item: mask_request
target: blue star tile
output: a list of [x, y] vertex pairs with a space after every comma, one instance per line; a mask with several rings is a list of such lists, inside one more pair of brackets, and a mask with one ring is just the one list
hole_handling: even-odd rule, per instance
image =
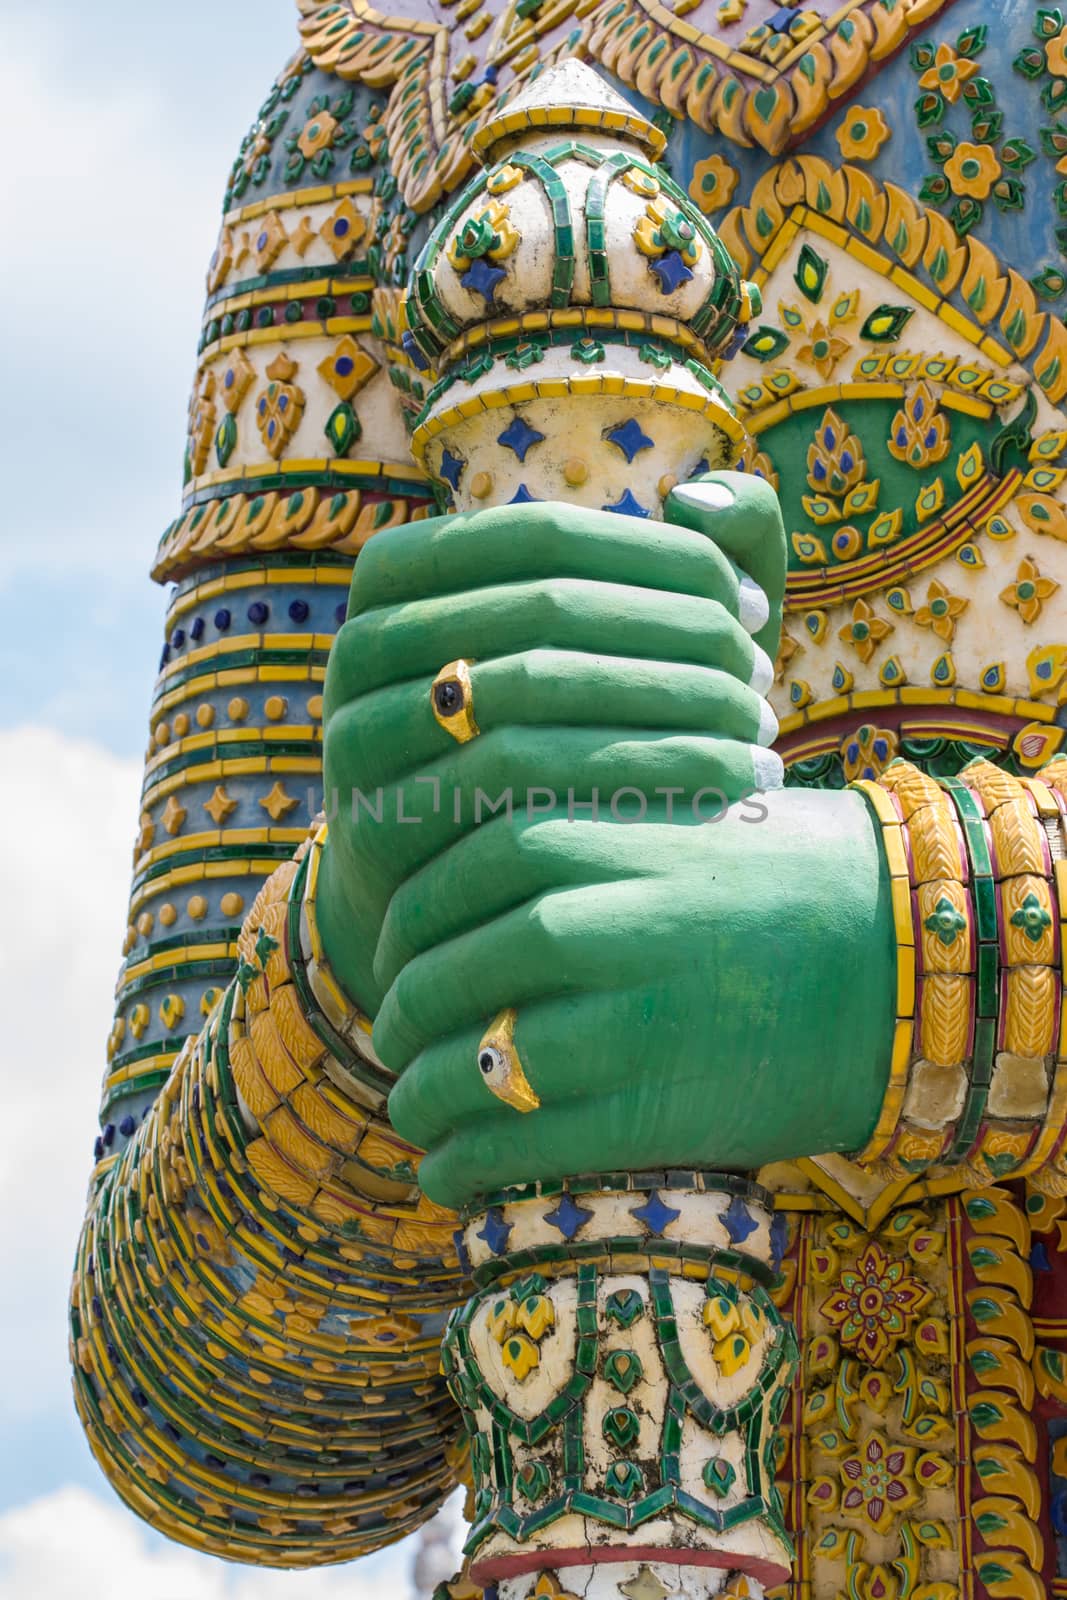
[[464, 458], [454, 453], [446, 447], [443, 452], [438, 474], [446, 480], [454, 492], [457, 488], [467, 463]]
[[665, 295], [670, 295], [692, 278], [693, 274], [686, 265], [678, 251], [669, 251], [660, 259], [649, 262], [650, 268], [660, 280], [660, 292]]
[[524, 464], [528, 452], [533, 445], [544, 440], [545, 436], [528, 425], [522, 417], [516, 416], [508, 426], [498, 437], [497, 442], [513, 451], [520, 462]]
[[643, 518], [648, 518], [650, 514], [636, 499], [628, 487], [617, 503], [609, 505], [603, 505], [602, 510]]
[[593, 1211], [578, 1206], [568, 1192], [564, 1192], [557, 1206], [553, 1211], [546, 1213], [544, 1220], [559, 1231], [564, 1238], [569, 1241], [575, 1237], [593, 1216]]
[[772, 1220], [770, 1230], [770, 1241], [772, 1264], [775, 1271], [779, 1270], [788, 1242], [789, 1232], [787, 1219], [784, 1213], [776, 1212]]
[[643, 1206], [630, 1212], [633, 1218], [645, 1224], [651, 1234], [661, 1235], [666, 1227], [680, 1216], [680, 1211], [667, 1206], [661, 1199], [657, 1191], [653, 1191]]
[[493, 1254], [499, 1256], [506, 1250], [513, 1225], [504, 1222], [503, 1213], [500, 1207], [491, 1207], [486, 1214], [483, 1228], [476, 1236], [482, 1239]]
[[538, 502], [539, 498], [532, 495], [528, 490], [524, 484], [520, 484], [515, 494], [508, 503], [511, 504], [521, 504]]
[[653, 441], [643, 430], [635, 418], [631, 418], [624, 423], [606, 431], [604, 437], [619, 448], [626, 455], [627, 462], [631, 462], [638, 453], [653, 446]]
[[460, 280], [463, 286], [482, 296], [488, 306], [494, 306], [496, 289], [506, 276], [506, 270], [493, 265], [481, 257], [473, 261]]
[[739, 1195], [734, 1195], [722, 1219], [731, 1243], [736, 1244], [743, 1243], [758, 1227], [757, 1221], [753, 1218]]

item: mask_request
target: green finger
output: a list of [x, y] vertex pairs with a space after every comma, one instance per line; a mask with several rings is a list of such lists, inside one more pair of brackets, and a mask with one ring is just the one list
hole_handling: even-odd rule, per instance
[[[526, 1077], [541, 1100], [540, 1108], [523, 1114], [491, 1093], [478, 1068], [478, 1049], [484, 1030], [476, 1027], [431, 1043], [411, 1064], [391, 1093], [388, 1112], [396, 1130], [428, 1151], [420, 1167], [420, 1185], [436, 1202], [456, 1207], [503, 1186], [535, 1179], [558, 1179], [587, 1171], [591, 1148], [602, 1170], [645, 1170], [669, 1165], [746, 1170], [811, 1151], [854, 1150], [868, 1137], [878, 1106], [886, 1065], [877, 1054], [851, 1052], [830, 1021], [822, 1035], [843, 1048], [825, 1062], [825, 1093], [814, 1095], [804, 1074], [763, 1069], [743, 1031], [726, 1021], [719, 1038], [713, 1028], [694, 1026], [684, 984], [555, 997], [518, 1009], [513, 1040]], [[737, 1092], [738, 1072], [744, 1072], [744, 1093]]]
[[443, 944], [530, 901], [550, 889], [612, 881], [620, 876], [616, 830], [562, 815], [538, 820], [496, 818], [470, 832], [404, 882], [393, 896], [383, 924], [375, 960], [375, 976], [384, 994], [410, 960], [432, 947]]
[[[605, 726], [661, 732], [713, 733], [721, 737], [770, 746], [777, 733], [777, 723], [765, 701], [756, 692], [716, 668], [589, 655], [578, 652], [540, 649], [472, 664], [470, 707], [481, 735], [505, 726]], [[431, 679], [420, 679], [377, 690], [353, 703], [343, 711], [351, 768], [359, 770], [366, 786], [395, 781], [456, 748], [455, 739], [434, 717]]]
[[630, 729], [511, 726], [491, 731], [463, 746], [456, 746], [397, 786], [365, 786], [361, 763], [349, 760], [357, 739], [358, 707], [334, 716], [326, 731], [327, 817], [344, 819], [333, 838], [359, 879], [369, 862], [376, 875], [395, 884], [499, 810], [534, 815], [591, 803], [596, 794], [599, 812], [629, 817], [656, 803], [657, 791], [675, 790], [679, 807], [693, 806], [695, 797], [704, 793], [703, 815], [723, 806], [780, 780], [780, 758], [752, 743], [692, 734], [639, 733]]
[[778, 497], [766, 481], [754, 475], [723, 472], [708, 475], [676, 487], [667, 497], [664, 514], [668, 521], [704, 534], [759, 586], [767, 600], [767, 620], [754, 630], [756, 639], [771, 656], [777, 652], [786, 579], [786, 538]]
[[343, 625], [331, 653], [325, 691], [326, 720], [345, 702], [389, 684], [420, 677], [434, 677], [445, 664], [458, 658], [479, 661], [542, 647], [718, 667], [744, 682], [767, 686], [767, 659], [718, 601], [596, 581], [567, 579], [496, 586], [366, 613]]
[[[551, 891], [418, 956], [401, 971], [382, 1003], [375, 1023], [374, 1042], [384, 1061], [397, 1073], [433, 1040], [512, 1006], [518, 1007], [546, 996], [625, 987], [649, 974], [649, 954], [638, 930], [650, 924], [656, 928], [655, 970], [662, 974], [688, 970], [703, 954], [693, 955], [693, 909], [671, 878], [622, 879]], [[607, 1082], [618, 1072], [618, 1062], [598, 1051], [595, 1059], [586, 1059], [583, 1081], [592, 1084], [601, 1070]], [[551, 1063], [547, 1070], [558, 1075], [561, 1064]]]
[[568, 577], [613, 580], [622, 584], [668, 590], [716, 599], [736, 614], [738, 581], [733, 567], [713, 542], [696, 543], [671, 526], [599, 511], [548, 502], [495, 508], [414, 523], [381, 534], [364, 548], [355, 572], [349, 604], [349, 617], [374, 609], [490, 585]]

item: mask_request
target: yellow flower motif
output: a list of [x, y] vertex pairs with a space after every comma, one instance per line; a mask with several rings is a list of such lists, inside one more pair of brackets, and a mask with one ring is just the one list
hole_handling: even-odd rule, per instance
[[522, 169], [509, 163], [493, 172], [488, 179], [486, 187], [488, 192], [495, 196], [509, 191], [515, 187], [522, 181], [524, 174]]
[[464, 272], [470, 267], [472, 259], [483, 256], [495, 261], [506, 258], [514, 252], [520, 240], [519, 232], [510, 221], [510, 209], [506, 202], [494, 200], [485, 208], [468, 218], [451, 242], [448, 252], [448, 260], [458, 274]]
[[945, 165], [944, 171], [955, 194], [984, 201], [989, 195], [993, 185], [1001, 175], [1001, 166], [990, 146], [961, 141]]
[[956, 630], [956, 620], [969, 605], [969, 600], [951, 595], [942, 583], [934, 580], [928, 587], [926, 604], [915, 611], [914, 620], [918, 626], [931, 629], [942, 639], [949, 643], [953, 638]]
[[321, 150], [331, 146], [340, 123], [325, 110], [309, 119], [298, 139], [298, 146], [302, 154], [309, 160]]
[[1046, 44], [1045, 50], [1047, 67], [1051, 74], [1056, 77], [1067, 77], [1067, 28], [1063, 28], [1057, 35]]
[[1041, 576], [1035, 562], [1028, 557], [1023, 559], [1018, 568], [1016, 581], [1001, 592], [999, 598], [1007, 605], [1017, 610], [1023, 622], [1029, 625], [1041, 615], [1043, 602], [1059, 589], [1059, 583]]
[[517, 1325], [539, 1344], [555, 1324], [554, 1308], [550, 1299], [544, 1295], [535, 1295], [526, 1298], [517, 1309]]
[[637, 167], [631, 167], [623, 174], [622, 182], [636, 194], [646, 199], [656, 197], [660, 192], [660, 185], [656, 178]]
[[937, 46], [934, 64], [919, 79], [919, 88], [938, 92], [952, 104], [956, 103], [966, 82], [979, 72], [978, 62], [959, 57], [949, 43], [942, 43]]
[[634, 242], [641, 253], [652, 259], [660, 258], [669, 251], [676, 251], [690, 268], [700, 259], [702, 246], [693, 225], [681, 211], [669, 207], [665, 199], [660, 197], [650, 201], [643, 216], [635, 223], [633, 231]]
[[824, 321], [818, 319], [808, 326], [808, 342], [798, 348], [796, 354], [798, 360], [815, 368], [824, 379], [828, 378], [837, 364], [850, 348], [848, 341], [830, 333]]
[[869, 604], [860, 598], [854, 602], [852, 620], [837, 631], [839, 639], [853, 648], [862, 662], [867, 663], [871, 658], [878, 644], [894, 630], [894, 625], [876, 616]]
[[516, 1333], [506, 1340], [502, 1347], [502, 1360], [521, 1384], [540, 1364], [540, 1354], [536, 1345], [524, 1333]]
[[874, 107], [853, 107], [835, 134], [842, 156], [847, 159], [864, 160], [873, 160], [890, 137], [892, 131], [880, 110]]
[[688, 190], [690, 196], [705, 214], [726, 207], [730, 202], [738, 181], [739, 173], [723, 157], [716, 153], [695, 165]]

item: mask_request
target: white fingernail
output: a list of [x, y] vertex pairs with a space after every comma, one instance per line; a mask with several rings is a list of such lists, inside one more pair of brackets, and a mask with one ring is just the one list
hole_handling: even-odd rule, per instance
[[726, 485], [719, 482], [692, 482], [674, 487], [673, 495], [701, 511], [714, 511], [724, 509], [734, 503], [735, 496]]
[[755, 780], [759, 792], [781, 788], [784, 782], [784, 765], [779, 755], [771, 750], [756, 747], [753, 753]]
[[778, 736], [779, 730], [778, 720], [772, 708], [766, 700], [762, 700], [761, 705], [759, 730], [757, 738], [758, 744], [765, 747], [773, 745]]
[[774, 682], [774, 664], [770, 657], [758, 644], [753, 641], [754, 659], [749, 681], [749, 686], [761, 695], [765, 694]]
[[760, 586], [747, 576], [742, 574], [740, 581], [738, 602], [740, 623], [749, 634], [756, 634], [769, 620], [770, 611], [768, 598]]

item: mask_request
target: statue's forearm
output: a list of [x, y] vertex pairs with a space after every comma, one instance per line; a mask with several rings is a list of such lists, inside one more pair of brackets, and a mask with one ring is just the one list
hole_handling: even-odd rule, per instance
[[415, 1177], [418, 1154], [392, 1133], [382, 1111], [387, 1080], [362, 1037], [361, 1023], [314, 960], [308, 918], [300, 909], [312, 859], [282, 867], [268, 882], [240, 933], [240, 970], [199, 1038], [189, 1042], [158, 1101], [94, 1195], [78, 1255], [72, 1313], [77, 1403], [94, 1453], [122, 1497], [161, 1530], [220, 1555], [266, 1563], [309, 1565], [367, 1551], [414, 1528], [455, 1481], [457, 1417], [437, 1374], [439, 1329], [461, 1290], [452, 1247], [453, 1218], [420, 1196]]

